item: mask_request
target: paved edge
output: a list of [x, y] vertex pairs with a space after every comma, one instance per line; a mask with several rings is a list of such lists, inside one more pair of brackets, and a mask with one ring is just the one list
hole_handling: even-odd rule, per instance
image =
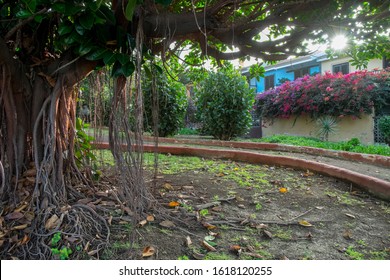
[[[220, 150], [204, 148], [188, 147], [162, 146], [158, 146], [157, 152], [167, 154], [193, 156], [209, 158], [228, 159], [250, 163], [259, 164], [268, 164], [291, 167], [298, 169], [314, 171], [315, 172], [333, 177], [356, 184], [369, 193], [384, 200], [390, 201], [390, 182], [370, 176], [362, 174], [342, 168], [333, 166], [328, 164], [320, 163], [313, 161], [307, 160], [284, 156], [273, 155], [256, 153], [238, 150]], [[94, 147], [98, 149], [109, 149], [109, 143], [95, 143]], [[150, 152], [155, 152], [156, 147], [153, 145], [145, 145], [143, 147], [143, 151]]]
[[[390, 167], [390, 157], [378, 155], [357, 153], [342, 151], [332, 150], [310, 147], [300, 146], [296, 146], [273, 143], [244, 142], [212, 140], [190, 139], [165, 138], [161, 137], [159, 139], [159, 143], [188, 144], [211, 146], [215, 146], [248, 149], [281, 151], [302, 153], [344, 159], [386, 167]], [[143, 140], [152, 142], [155, 138], [145, 136]]]

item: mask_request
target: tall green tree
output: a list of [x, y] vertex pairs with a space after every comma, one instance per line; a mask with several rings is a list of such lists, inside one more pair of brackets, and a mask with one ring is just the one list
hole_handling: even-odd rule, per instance
[[[17, 250], [21, 256], [33, 258], [45, 258], [50, 256], [50, 248], [43, 246], [53, 232], [47, 229], [47, 221], [55, 215], [62, 218], [63, 228], [82, 217], [91, 219], [96, 213], [87, 207], [73, 206], [72, 211], [61, 212], [70, 202], [83, 196], [77, 189], [75, 181], [92, 187], [90, 180], [78, 168], [74, 161], [76, 90], [77, 84], [95, 70], [110, 65], [115, 82], [110, 120], [110, 146], [122, 173], [136, 175], [137, 180], [121, 178], [121, 193], [126, 201], [126, 206], [138, 213], [144, 211], [149, 205], [142, 181], [142, 169], [136, 166], [141, 160], [133, 157], [125, 158], [119, 154], [118, 130], [123, 129], [128, 125], [121, 121], [126, 112], [126, 89], [127, 77], [134, 75], [138, 115], [142, 115], [142, 98], [140, 82], [141, 69], [144, 61], [160, 55], [164, 61], [185, 47], [187, 54], [182, 60], [192, 64], [198, 64], [202, 58], [212, 57], [219, 61], [251, 56], [258, 57], [266, 61], [280, 60], [292, 55], [307, 54], [305, 39], [323, 42], [335, 32], [341, 29], [356, 39], [364, 33], [364, 40], [375, 46], [376, 37], [387, 32], [389, 25], [389, 1], [321, 0], [296, 1], [290, 0], [253, 1], [249, 0], [212, 0], [208, 1], [160, 0], [66, 0], [0, 0], [0, 181], [2, 205], [16, 205], [21, 200], [13, 195], [19, 193], [17, 182], [33, 162], [36, 173], [31, 209], [34, 213], [27, 249], [7, 243], [1, 254], [8, 254], [10, 249]], [[93, 228], [98, 232], [99, 226], [78, 228], [73, 224], [67, 230], [82, 233]], [[137, 124], [137, 131], [142, 132], [142, 119]], [[143, 144], [139, 135], [132, 144]], [[94, 233], [85, 235], [96, 241]], [[79, 242], [86, 244], [89, 240], [85, 238]]]

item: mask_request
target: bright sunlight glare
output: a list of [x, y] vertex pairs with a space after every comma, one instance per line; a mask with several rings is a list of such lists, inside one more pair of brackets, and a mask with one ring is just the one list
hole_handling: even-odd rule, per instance
[[331, 48], [335, 50], [340, 50], [344, 49], [347, 45], [348, 41], [346, 37], [343, 35], [338, 35], [334, 37], [331, 43]]

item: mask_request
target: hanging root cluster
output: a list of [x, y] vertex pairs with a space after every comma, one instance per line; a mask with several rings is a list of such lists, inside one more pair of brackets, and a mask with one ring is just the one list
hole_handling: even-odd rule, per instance
[[128, 80], [124, 77], [118, 77], [115, 82], [114, 87], [114, 92], [109, 125], [109, 139], [110, 147], [116, 163], [117, 173], [119, 174], [118, 191], [119, 198], [123, 203], [123, 207], [130, 210], [134, 223], [139, 222], [144, 214], [152, 207], [154, 199], [149, 189], [145, 185], [143, 170], [143, 116], [144, 112], [143, 107], [143, 99], [141, 83], [142, 43], [143, 33], [142, 35], [142, 25], [138, 27], [136, 42], [136, 67], [135, 72], [132, 78]]
[[[74, 86], [93, 65], [84, 68], [77, 64], [57, 72], [56, 77], [38, 76], [28, 78], [24, 70], [15, 59], [6, 56], [3, 51], [0, 63], [0, 107], [0, 185], [1, 189], [0, 222], [0, 259], [33, 259], [80, 258], [84, 256], [97, 257], [108, 242], [110, 231], [101, 206], [97, 205], [95, 193], [100, 190], [88, 180], [87, 169], [83, 169], [74, 159], [77, 90]], [[91, 198], [86, 202], [85, 197]]]

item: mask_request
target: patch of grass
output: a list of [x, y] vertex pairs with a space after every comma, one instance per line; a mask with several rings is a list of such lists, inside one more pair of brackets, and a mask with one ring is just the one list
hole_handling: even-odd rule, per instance
[[280, 227], [276, 227], [275, 226], [274, 231], [270, 231], [272, 232], [274, 237], [278, 238], [285, 241], [288, 241], [292, 239], [292, 231], [289, 229], [284, 229]]
[[386, 214], [390, 214], [390, 205], [388, 203], [382, 202], [380, 206], [380, 207], [384, 212]]
[[210, 252], [208, 253], [207, 253], [204, 259], [205, 260], [231, 260], [232, 258], [233, 257], [225, 253], [221, 252], [221, 253], [214, 252]]
[[345, 253], [348, 257], [354, 260], [363, 260], [364, 258], [364, 254], [357, 251], [356, 250], [352, 245], [348, 247]]
[[339, 203], [352, 206], [353, 205], [361, 205], [364, 203], [354, 198], [347, 192], [343, 192], [341, 193], [336, 191], [330, 190], [328, 190], [324, 193], [330, 197], [335, 198], [339, 201]]
[[[159, 171], [160, 173], [168, 175], [191, 171], [194, 170], [207, 170], [209, 165], [215, 164], [213, 160], [205, 160], [201, 158], [197, 157], [175, 156], [159, 154]], [[145, 165], [150, 168], [153, 168], [154, 164], [154, 155], [149, 153], [144, 153], [144, 159]]]
[[255, 207], [256, 211], [258, 211], [262, 210], [263, 207], [261, 203], [256, 203]]
[[190, 128], [183, 128], [179, 130], [177, 134], [178, 135], [198, 135], [200, 134], [198, 130]]
[[357, 240], [357, 244], [363, 247], [367, 246], [367, 244], [364, 240], [360, 239], [361, 240]]
[[249, 141], [256, 142], [277, 143], [298, 146], [305, 146], [325, 149], [336, 150], [340, 150], [354, 152], [358, 153], [375, 154], [386, 156], [390, 156], [390, 146], [382, 144], [368, 145], [361, 144], [360, 142], [353, 139], [346, 141], [335, 142], [323, 141], [319, 139], [311, 137], [306, 137], [283, 135], [273, 135], [275, 136], [254, 139], [250, 139]]
[[369, 253], [370, 255], [370, 259], [373, 260], [388, 260], [389, 258], [390, 257], [388, 252], [384, 251], [370, 251]]

